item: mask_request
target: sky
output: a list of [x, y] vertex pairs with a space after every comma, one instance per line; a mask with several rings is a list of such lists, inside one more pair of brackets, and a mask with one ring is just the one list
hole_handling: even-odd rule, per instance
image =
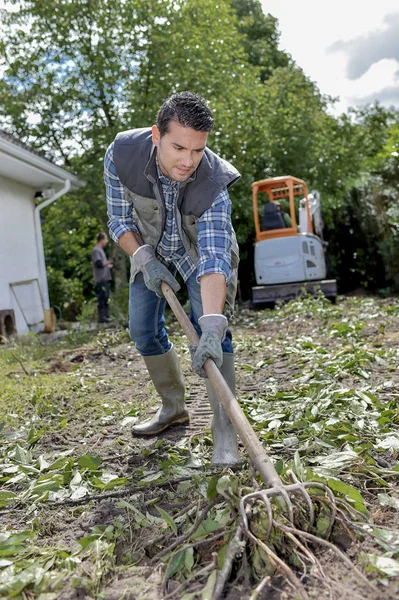
[[287, 51], [310, 79], [316, 83], [322, 93], [339, 98], [333, 112], [338, 114], [347, 110], [348, 106], [357, 106], [378, 101], [386, 106], [395, 106], [399, 109], [399, 0], [334, 0], [330, 2], [323, 0], [261, 0], [264, 12], [271, 14], [278, 19], [278, 26], [280, 33], [280, 49]]

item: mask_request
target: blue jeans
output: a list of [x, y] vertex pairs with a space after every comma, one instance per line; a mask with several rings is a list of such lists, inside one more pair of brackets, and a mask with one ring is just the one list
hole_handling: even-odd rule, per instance
[[[166, 331], [164, 314], [166, 302], [165, 298], [158, 298], [156, 294], [146, 287], [142, 273], [138, 273], [134, 282], [130, 284], [129, 319], [130, 336], [134, 342], [139, 353], [143, 356], [153, 356], [163, 354], [169, 351], [172, 346], [170, 342]], [[203, 315], [200, 287], [196, 280], [196, 272], [186, 281], [190, 304], [190, 320], [200, 337], [202, 332], [197, 320]], [[229, 328], [222, 344], [223, 353], [233, 353], [232, 336]]]
[[96, 283], [95, 288], [97, 298], [98, 318], [98, 322], [104, 322], [109, 316], [109, 308], [108, 304], [110, 293], [110, 281]]

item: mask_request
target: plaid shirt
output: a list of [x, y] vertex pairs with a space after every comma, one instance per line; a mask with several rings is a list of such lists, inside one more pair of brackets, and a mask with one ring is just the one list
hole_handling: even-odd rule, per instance
[[[227, 284], [230, 279], [230, 257], [232, 228], [231, 223], [231, 204], [226, 187], [218, 195], [209, 209], [204, 212], [198, 220], [198, 249], [199, 257], [197, 267], [191, 257], [185, 249], [176, 222], [175, 209], [181, 183], [171, 181], [161, 173], [158, 167], [158, 175], [162, 185], [166, 215], [165, 229], [156, 250], [158, 256], [164, 263], [169, 264], [173, 263], [185, 282], [198, 269], [197, 280], [205, 274], [219, 273], [225, 275]], [[104, 164], [104, 178], [106, 189], [108, 216], [108, 224], [110, 236], [116, 243], [123, 234], [130, 231], [140, 233], [134, 221], [133, 203], [125, 199], [124, 187], [118, 178], [113, 158], [113, 142], [106, 152]]]

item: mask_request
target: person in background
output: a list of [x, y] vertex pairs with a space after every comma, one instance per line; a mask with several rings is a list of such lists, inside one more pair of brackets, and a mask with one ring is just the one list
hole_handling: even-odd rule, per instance
[[292, 226], [292, 222], [291, 218], [289, 214], [283, 210], [282, 211], [281, 205], [279, 200], [273, 200], [273, 202], [276, 206], [278, 210], [281, 214], [283, 218], [285, 226], [289, 228], [293, 227]]
[[108, 242], [108, 236], [104, 231], [97, 234], [97, 243], [93, 249], [91, 256], [93, 267], [93, 273], [95, 285], [95, 289], [97, 298], [98, 320], [99, 323], [105, 323], [109, 321], [109, 308], [108, 303], [110, 294], [111, 270], [113, 266], [112, 261], [107, 259], [104, 249]]
[[[231, 204], [227, 190], [241, 176], [234, 167], [206, 147], [209, 133], [213, 127], [212, 113], [203, 98], [189, 91], [171, 95], [159, 108], [155, 126], [121, 132], [107, 150], [104, 163], [104, 177], [106, 188], [110, 235], [131, 257], [129, 320], [131, 338], [142, 356], [155, 388], [161, 399], [161, 406], [152, 418], [133, 426], [132, 435], [156, 435], [172, 425], [189, 421], [189, 414], [185, 405], [185, 388], [179, 360], [165, 329], [164, 311], [166, 302], [161, 289], [162, 282], [167, 282], [175, 292], [181, 287], [175, 278], [178, 273], [187, 288], [190, 304], [190, 319], [200, 338], [199, 344], [191, 349], [193, 369], [202, 377], [206, 377], [203, 366], [208, 358], [212, 357], [234, 394], [235, 388], [235, 375], [232, 337], [226, 316], [233, 308], [237, 285], [238, 247], [231, 221]], [[240, 463], [236, 433], [207, 377], [206, 386], [213, 413], [212, 430], [213, 444], [212, 465], [231, 465]]]

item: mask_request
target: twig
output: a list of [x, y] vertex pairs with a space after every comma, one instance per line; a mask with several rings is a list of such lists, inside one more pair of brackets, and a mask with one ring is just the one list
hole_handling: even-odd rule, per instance
[[226, 534], [226, 529], [227, 529], [230, 524], [231, 526], [232, 521], [231, 521], [224, 527], [222, 529], [219, 533], [214, 535], [209, 538], [205, 538], [187, 545], [185, 545], [183, 549], [186, 550], [190, 548], [196, 548], [201, 545], [205, 544], [209, 544], [217, 540]]
[[256, 600], [264, 588], [270, 582], [271, 578], [268, 574], [260, 583], [255, 589], [252, 593], [249, 599], [250, 600]]
[[323, 545], [333, 551], [350, 569], [354, 571], [361, 580], [375, 592], [379, 593], [378, 588], [371, 582], [367, 578], [352, 562], [345, 554], [334, 545], [326, 540], [325, 540], [307, 532], [299, 530], [293, 527], [289, 527], [275, 522], [273, 521], [274, 525], [279, 528], [286, 532], [290, 532], [301, 537], [303, 537], [312, 541], [317, 544]]
[[[157, 537], [150, 540], [141, 547], [141, 549], [147, 550], [153, 546], [163, 541], [167, 542], [166, 541], [174, 536], [174, 532], [170, 532]], [[198, 505], [198, 502], [193, 502], [179, 512], [175, 515], [173, 515], [174, 519], [178, 518], [193, 508]], [[198, 507], [200, 509], [205, 505], [206, 501], [200, 503]]]
[[294, 543], [296, 545], [302, 550], [307, 557], [310, 562], [314, 565], [316, 565], [318, 561], [317, 560], [313, 553], [309, 551], [309, 549], [304, 546], [292, 533], [285, 531], [286, 534]]
[[[113, 498], [122, 497], [126, 495], [133, 495], [154, 488], [162, 488], [175, 485], [187, 481], [192, 481], [193, 478], [183, 477], [172, 480], [169, 480], [158, 483], [153, 483], [136, 487], [130, 486], [110, 492], [106, 492], [101, 494], [87, 495], [81, 498], [74, 500], [67, 498], [62, 500], [43, 502], [40, 506], [47, 507], [54, 507], [68, 505], [77, 506], [82, 504], [86, 504], [93, 500], [101, 500], [109, 498]], [[10, 504], [10, 508], [6, 510], [1, 510], [0, 514], [7, 514], [13, 511], [26, 510], [26, 506], [30, 503], [19, 499], [14, 503]], [[214, 472], [204, 473], [205, 477], [210, 477], [220, 472]], [[23, 504], [19, 509], [17, 504]]]
[[18, 362], [26, 375], [30, 376], [32, 373], [28, 371], [27, 370], [24, 365], [20, 358], [15, 355], [15, 354], [11, 352], [11, 356]]
[[[375, 528], [379, 529], [383, 528], [383, 529], [393, 533], [399, 534], [399, 531], [388, 528], [390, 527], [385, 528], [379, 525], [364, 524], [362, 525], [352, 521], [351, 526], [356, 529], [365, 536], [369, 536], [373, 541], [378, 543], [382, 540], [372, 532], [365, 528], [365, 525], [371, 529]], [[348, 522], [346, 519], [346, 517], [342, 518], [338, 516], [337, 519], [341, 524], [344, 527], [350, 532], [350, 530], [347, 524]], [[397, 552], [397, 548], [393, 545], [390, 544], [388, 540], [383, 540], [385, 545], [393, 552]]]
[[161, 551], [151, 559], [150, 564], [155, 563], [160, 558], [171, 551], [191, 537], [192, 534], [197, 530], [199, 526], [202, 522], [207, 516], [209, 512], [216, 504], [220, 502], [220, 497], [218, 496], [212, 500], [204, 509], [191, 529], [183, 535], [176, 539], [170, 546], [166, 548]]
[[[181, 517], [184, 514], [193, 508], [197, 506], [200, 510], [206, 503], [206, 500], [202, 501], [203, 502], [198, 503], [198, 501], [193, 502], [188, 505], [173, 516], [174, 519]], [[199, 507], [198, 505], [199, 503]]]
[[[314, 554], [305, 546], [298, 540], [298, 538], [291, 533], [286, 531], [285, 534], [288, 537], [299, 547], [314, 567], [316, 567], [320, 573], [320, 577], [312, 570], [310, 574], [314, 576], [318, 580], [325, 584], [329, 591], [330, 597], [331, 599], [332, 590], [327, 578], [326, 577], [320, 562]], [[304, 565], [305, 574], [301, 579], [306, 575], [306, 566]]]
[[229, 544], [222, 569], [218, 572], [215, 586], [213, 593], [212, 600], [219, 600], [223, 592], [225, 586], [230, 576], [232, 570], [233, 562], [237, 554], [243, 552], [243, 540], [244, 536], [242, 523], [237, 528], [236, 532]]
[[[363, 522], [368, 523], [370, 522], [370, 519], [363, 513], [359, 511], [353, 507], [348, 503], [340, 498], [337, 498], [337, 502], [343, 506], [350, 512], [363, 520]], [[351, 519], [346, 519], [350, 522], [351, 522]], [[344, 515], [343, 511], [339, 511], [343, 514]]]
[[[130, 496], [154, 488], [162, 488], [175, 485], [182, 482], [188, 481], [192, 481], [192, 478], [183, 477], [172, 480], [135, 487], [130, 486], [117, 490], [100, 494], [87, 495], [81, 498], [75, 500], [68, 498], [57, 501], [50, 501], [41, 503], [41, 507], [46, 507], [68, 506], [66, 505], [76, 506], [88, 503], [93, 500], [101, 500], [111, 498], [116, 498], [129, 495]], [[27, 501], [17, 500], [15, 503], [11, 504], [9, 509], [0, 511], [0, 514], [7, 514], [10, 512], [18, 510], [26, 510], [26, 506], [30, 503]], [[16, 504], [23, 504], [19, 509]]]
[[[187, 579], [174, 590], [170, 593], [165, 596], [163, 596], [163, 600], [169, 600], [173, 598], [177, 594], [187, 588], [193, 580], [217, 568], [217, 553], [212, 553], [212, 562], [207, 565]], [[163, 584], [163, 589], [165, 590], [166, 585], [168, 577], [165, 577]], [[212, 600], [214, 598], [212, 595]]]
[[268, 556], [274, 566], [279, 570], [283, 572], [286, 578], [291, 585], [296, 589], [303, 600], [309, 600], [309, 597], [305, 589], [302, 584], [295, 575], [288, 565], [273, 552], [263, 541], [259, 539], [255, 536], [249, 531], [247, 531], [247, 536], [264, 550], [264, 551]]

